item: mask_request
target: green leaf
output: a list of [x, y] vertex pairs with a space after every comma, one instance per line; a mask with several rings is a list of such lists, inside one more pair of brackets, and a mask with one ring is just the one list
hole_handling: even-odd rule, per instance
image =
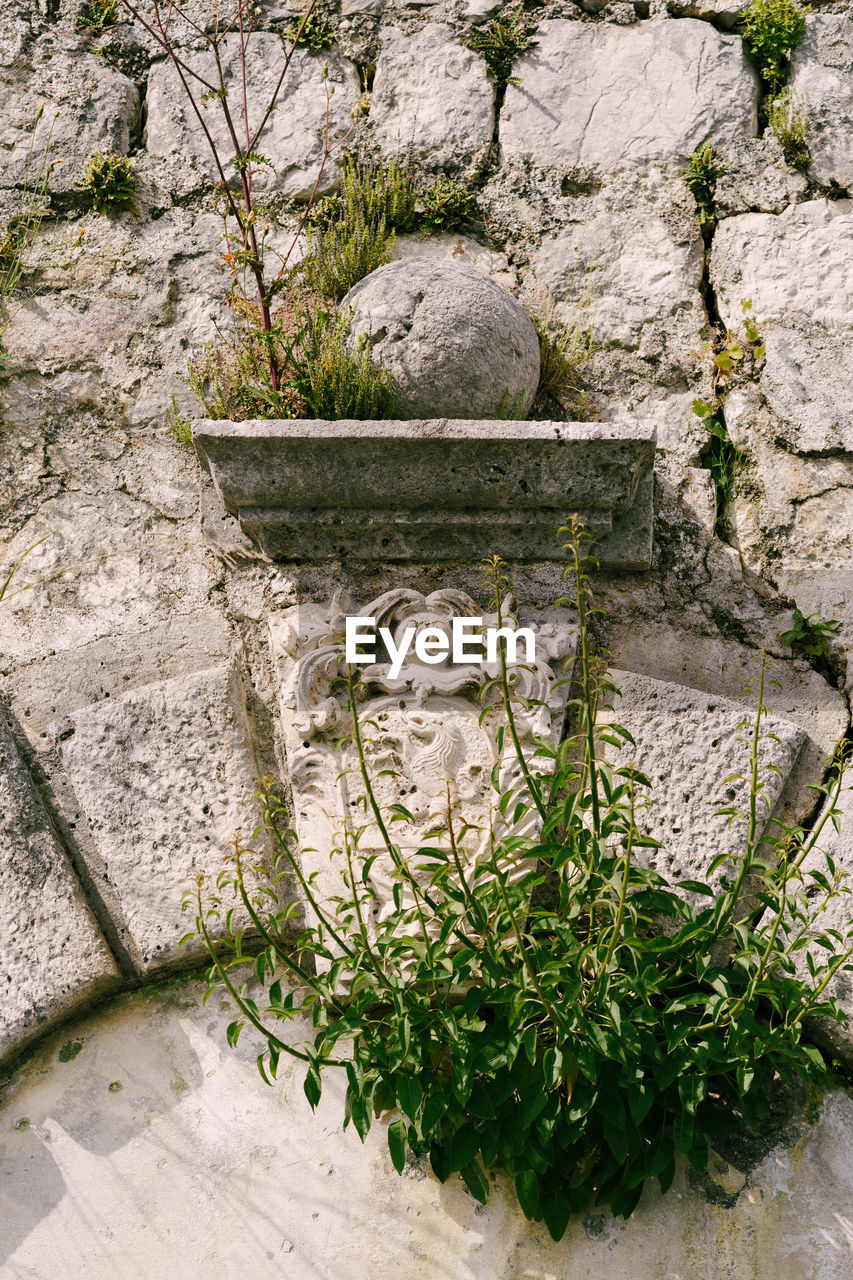
[[407, 1134], [405, 1122], [401, 1118], [388, 1126], [388, 1143], [392, 1161], [396, 1171], [401, 1174], [405, 1165], [407, 1142]]
[[397, 1094], [402, 1110], [414, 1121], [423, 1098], [423, 1087], [417, 1078], [410, 1076], [402, 1076], [397, 1081]]
[[477, 1161], [473, 1161], [460, 1170], [461, 1177], [471, 1193], [480, 1203], [484, 1204], [488, 1202], [490, 1187], [486, 1175]]
[[536, 1216], [539, 1206], [540, 1197], [539, 1180], [533, 1171], [529, 1169], [524, 1169], [516, 1175], [515, 1182], [516, 1192], [520, 1206], [527, 1219], [532, 1221]]

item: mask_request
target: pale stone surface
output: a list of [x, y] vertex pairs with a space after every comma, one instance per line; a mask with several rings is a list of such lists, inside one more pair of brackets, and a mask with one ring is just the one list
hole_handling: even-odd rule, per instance
[[[276, 1274], [294, 1280], [323, 1275], [381, 1280], [514, 1280], [581, 1275], [592, 1280], [660, 1280], [726, 1275], [727, 1280], [848, 1280], [851, 1252], [848, 1209], [853, 1189], [853, 1103], [841, 1089], [824, 1096], [814, 1128], [795, 1117], [731, 1163], [713, 1155], [711, 1193], [704, 1193], [681, 1165], [666, 1197], [651, 1185], [628, 1223], [595, 1209], [572, 1220], [563, 1241], [554, 1245], [542, 1226], [524, 1220], [507, 1179], [496, 1176], [485, 1209], [468, 1196], [457, 1176], [441, 1186], [425, 1162], [412, 1163], [400, 1178], [390, 1166], [385, 1121], [377, 1121], [363, 1146], [352, 1127], [342, 1133], [344, 1073], [326, 1074], [320, 1108], [312, 1115], [301, 1089], [301, 1068], [282, 1057], [278, 1084], [272, 1089], [262, 1083], [253, 1060], [263, 1045], [249, 1028], [232, 1051], [224, 1032], [235, 1013], [220, 995], [201, 1008], [202, 983], [184, 989], [124, 998], [111, 1014], [91, 1018], [56, 1037], [8, 1089], [0, 1111], [0, 1280], [52, 1275], [74, 1280], [139, 1273], [199, 1280]], [[82, 1047], [72, 1061], [57, 1062], [57, 1050], [71, 1038]], [[311, 1031], [299, 1023], [288, 1034], [297, 1040]]]
[[63, 761], [103, 864], [103, 876], [117, 900], [119, 931], [142, 969], [148, 971], [202, 953], [197, 943], [179, 953], [178, 940], [192, 928], [194, 916], [181, 912], [181, 900], [198, 872], [215, 876], [221, 868], [229, 842], [237, 831], [249, 842], [257, 820], [251, 798], [256, 789], [256, 773], [240, 679], [235, 668], [221, 667], [160, 682], [71, 713], [72, 734], [62, 740]]
[[[50, 159], [58, 162], [49, 182], [52, 191], [71, 191], [82, 173], [84, 159], [96, 151], [126, 154], [139, 119], [139, 93], [131, 80], [88, 52], [79, 49], [73, 54], [57, 52], [49, 43], [40, 44], [29, 67], [9, 67], [0, 73], [0, 186], [21, 186], [25, 183], [29, 152], [32, 145], [36, 171], [45, 147], [51, 146]], [[45, 108], [34, 134], [32, 125], [41, 106]]]
[[514, 69], [522, 84], [508, 87], [500, 124], [501, 158], [524, 157], [539, 165], [607, 174], [627, 168], [644, 169], [656, 161], [679, 166], [696, 147], [710, 138], [720, 141], [756, 135], [758, 85], [737, 37], [721, 35], [708, 24], [694, 19], [666, 20], [624, 28], [612, 25], [596, 26], [561, 20], [543, 21], [537, 31], [538, 46], [520, 59]]
[[774, 133], [768, 130], [763, 137], [734, 140], [716, 147], [719, 162], [727, 168], [716, 180], [714, 196], [714, 210], [719, 219], [746, 212], [781, 213], [790, 205], [803, 198], [808, 188], [808, 180], [805, 175], [791, 168], [785, 161], [781, 147]]
[[512, 290], [516, 284], [516, 274], [509, 262], [506, 254], [481, 243], [464, 234], [456, 233], [435, 233], [422, 232], [418, 233], [397, 235], [393, 256], [393, 260], [407, 261], [418, 258], [432, 258], [451, 261], [455, 265], [470, 266], [479, 270]]
[[[328, 87], [334, 90], [329, 101], [329, 140], [334, 144], [352, 128], [351, 115], [359, 100], [361, 89], [355, 66], [332, 49], [316, 57], [301, 47], [294, 51], [275, 109], [261, 136], [256, 149], [270, 161], [273, 170], [261, 166], [253, 181], [257, 189], [306, 200], [313, 188], [322, 161], [327, 102], [323, 66], [328, 65]], [[177, 73], [170, 62], [156, 62], [149, 73], [146, 138], [149, 153], [169, 158], [192, 157], [214, 181], [217, 177], [209, 147], [184, 96]], [[252, 36], [247, 57], [250, 125], [258, 128], [280, 75], [285, 54], [283, 41], [275, 34], [260, 32]], [[239, 84], [239, 35], [225, 38], [223, 56], [226, 84], [231, 86], [235, 99]], [[225, 124], [215, 102], [208, 105], [206, 123], [226, 159], [228, 155]], [[340, 174], [339, 156], [328, 159], [318, 189], [320, 195], [335, 188]], [[194, 54], [187, 59], [199, 74], [210, 76], [213, 70], [212, 58], [205, 54]]]
[[808, 97], [809, 123], [807, 142], [811, 157], [811, 174], [819, 183], [828, 184], [833, 181], [846, 188], [853, 184], [853, 17], [848, 10], [834, 12], [830, 9], [807, 15], [805, 35], [793, 58], [790, 82], [794, 93]]
[[371, 101], [370, 118], [372, 135], [385, 159], [399, 158], [428, 170], [447, 169], [469, 179], [483, 167], [491, 141], [494, 123], [494, 89], [481, 56], [462, 45], [449, 26], [432, 22], [416, 33], [392, 27], [384, 28]]
[[853, 310], [853, 202], [820, 199], [791, 207], [778, 216], [756, 213], [725, 219], [717, 228], [711, 258], [711, 279], [716, 292], [721, 317], [728, 328], [742, 323], [740, 300], [751, 297], [756, 320], [786, 322], [796, 313], [828, 328], [848, 328]]
[[534, 399], [539, 379], [539, 341], [531, 318], [506, 288], [472, 267], [432, 258], [419, 258], [380, 267], [352, 288], [340, 305], [353, 313], [348, 323], [349, 343], [353, 348], [366, 339], [374, 362], [390, 372], [394, 385], [396, 414], [402, 419], [525, 417]]
[[0, 1014], [0, 1060], [81, 1005], [118, 984], [118, 972], [114, 960], [91, 913], [74, 874], [3, 719], [0, 716], [0, 982], [4, 994]]
[[766, 361], [761, 376], [761, 387], [774, 414], [781, 425], [784, 438], [799, 452], [815, 452], [833, 449], [853, 450], [853, 315], [850, 328], [842, 332], [823, 329], [813, 325], [790, 323], [783, 327], [773, 328], [766, 336]]
[[[612, 718], [632, 734], [636, 744], [608, 750], [615, 764], [625, 767], [632, 763], [651, 781], [650, 806], [640, 811], [639, 821], [642, 828], [662, 843], [660, 849], [643, 851], [642, 856], [673, 884], [682, 879], [706, 880], [712, 860], [723, 851], [735, 860], [743, 851], [747, 829], [746, 816], [731, 821], [718, 810], [732, 806], [745, 813], [748, 808], [749, 735], [755, 712], [744, 704], [679, 685], [619, 670], [612, 675], [620, 696], [615, 699]], [[806, 738], [803, 729], [774, 715], [763, 720], [762, 732], [776, 735], [778, 742], [764, 740], [760, 747], [759, 764], [775, 768], [759, 775], [764, 788], [760, 805], [761, 830], [772, 813]], [[742, 781], [727, 780], [738, 774]]]

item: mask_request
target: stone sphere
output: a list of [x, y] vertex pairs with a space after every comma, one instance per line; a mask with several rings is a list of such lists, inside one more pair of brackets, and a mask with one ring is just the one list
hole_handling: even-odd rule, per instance
[[343, 313], [353, 309], [346, 340], [353, 351], [365, 337], [370, 345], [372, 360], [389, 371], [395, 383], [397, 419], [492, 419], [525, 417], [533, 401], [539, 380], [540, 358], [538, 337], [529, 315], [508, 289], [475, 268], [426, 257], [394, 262], [377, 269], [353, 287], [341, 303]]

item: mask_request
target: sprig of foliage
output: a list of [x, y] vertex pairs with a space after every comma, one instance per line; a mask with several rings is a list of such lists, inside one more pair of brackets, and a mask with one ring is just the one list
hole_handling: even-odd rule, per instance
[[166, 414], [166, 423], [169, 430], [178, 443], [188, 450], [193, 450], [192, 433], [192, 425], [190, 421], [182, 418], [174, 394], [171, 398], [171, 405]]
[[321, 227], [307, 229], [308, 252], [302, 266], [303, 277], [309, 289], [319, 296], [340, 301], [354, 285], [379, 267], [390, 262], [395, 244], [395, 234], [386, 230], [384, 218], [366, 220], [361, 206], [356, 206], [350, 213]]
[[311, 10], [306, 19], [295, 22], [285, 31], [285, 40], [294, 47], [303, 47], [308, 49], [311, 54], [316, 55], [331, 47], [335, 42], [336, 38], [334, 30], [320, 17], [316, 10]]
[[822, 620], [818, 614], [805, 616], [799, 608], [795, 608], [793, 616], [793, 627], [782, 634], [781, 639], [783, 644], [791, 647], [795, 654], [825, 659], [829, 656], [829, 640], [840, 630], [841, 622], [837, 620]]
[[115, 24], [118, 19], [118, 0], [83, 0], [75, 19], [77, 26], [83, 28], [103, 28]]
[[474, 30], [466, 42], [471, 49], [481, 53], [498, 86], [503, 87], [509, 84], [517, 85], [522, 82], [511, 74], [513, 65], [526, 52], [537, 45], [531, 34], [537, 24], [526, 17], [522, 5], [518, 4], [497, 15], [484, 30]]
[[[731, 1132], [758, 1128], [768, 1110], [767, 1090], [776, 1077], [823, 1081], [826, 1069], [820, 1051], [803, 1039], [803, 1020], [810, 1014], [844, 1018], [827, 990], [836, 972], [850, 968], [851, 938], [814, 925], [827, 901], [847, 889], [830, 857], [821, 869], [808, 870], [827, 819], [837, 822], [845, 769], [839, 752], [822, 822], [811, 832], [765, 822], [768, 796], [762, 755], [766, 661], [760, 664], [755, 722], [743, 724], [749, 742], [748, 809], [720, 811], [746, 823], [741, 855], [718, 854], [705, 879], [671, 885], [642, 858], [656, 842], [643, 833], [639, 818], [650, 783], [635, 767], [614, 767], [604, 752], [633, 741], [616, 722], [601, 733], [597, 710], [616, 693], [591, 649], [589, 621], [593, 608], [578, 518], [572, 518], [568, 570], [579, 620], [572, 735], [557, 748], [542, 739], [532, 760], [519, 747], [518, 717], [533, 709], [518, 693], [503, 643], [485, 701], [502, 709], [498, 750], [511, 743], [517, 768], [508, 775], [495, 770], [495, 817], [487, 830], [474, 832], [459, 820], [448, 782], [445, 809], [426, 845], [408, 855], [393, 839], [393, 822], [412, 820], [404, 806], [379, 807], [358, 708], [366, 689], [358, 669], [345, 671], [341, 695], [349, 706], [359, 812], [330, 853], [341, 870], [342, 894], [323, 902], [302, 867], [283, 807], [268, 784], [263, 790], [264, 834], [276, 847], [276, 870], [270, 877], [238, 836], [215, 887], [200, 879], [186, 901], [211, 956], [210, 989], [228, 990], [239, 1010], [226, 1035], [232, 1046], [250, 1024], [266, 1042], [257, 1064], [265, 1081], [274, 1080], [283, 1054], [303, 1064], [305, 1097], [316, 1108], [326, 1070], [343, 1070], [347, 1083], [344, 1119], [364, 1139], [376, 1117], [386, 1116], [390, 1160], [400, 1173], [408, 1157], [427, 1158], [441, 1182], [457, 1173], [476, 1199], [488, 1201], [491, 1169], [510, 1175], [523, 1213], [560, 1239], [572, 1214], [595, 1204], [628, 1218], [650, 1178], [669, 1188], [679, 1154], [702, 1173], [712, 1144]], [[232, 904], [248, 919], [263, 948], [252, 964], [266, 997], [258, 1003], [234, 970], [248, 961]], [[393, 911], [376, 916], [370, 868], [378, 858], [394, 882]], [[505, 620], [508, 582], [497, 558], [487, 567], [496, 614]], [[287, 876], [295, 876], [302, 896], [281, 908], [277, 895]], [[293, 945], [285, 933], [304, 905], [310, 917]], [[382, 852], [362, 855], [367, 824], [379, 834]], [[308, 1038], [294, 1039], [286, 1029], [295, 1018], [311, 1028]], [[225, 917], [226, 942], [213, 942], [210, 922]], [[520, 835], [516, 824], [537, 815], [536, 834]], [[758, 907], [745, 912], [746, 888]], [[805, 954], [808, 977], [797, 967]]]
[[107, 216], [126, 210], [138, 215], [134, 202], [135, 175], [131, 157], [112, 154], [108, 155], [98, 152], [85, 159], [83, 176], [75, 185], [87, 195], [96, 211]]
[[477, 206], [476, 197], [464, 187], [448, 178], [440, 177], [429, 187], [421, 193], [420, 200], [421, 209], [420, 222], [424, 229], [438, 231], [451, 229], [474, 215]]
[[347, 344], [347, 328], [350, 314], [329, 312], [324, 308], [297, 308], [297, 318], [300, 328], [293, 355], [294, 372], [290, 384], [307, 406], [308, 416], [329, 420], [354, 419], [381, 419], [393, 417], [394, 398], [390, 375], [373, 363], [366, 340], [354, 353]]
[[362, 165], [347, 157], [343, 167], [340, 192], [323, 198], [315, 204], [309, 214], [308, 226], [322, 228], [346, 223], [349, 218], [360, 216], [366, 222], [378, 222], [382, 219], [388, 231], [407, 231], [414, 226], [416, 219], [416, 195], [411, 175], [392, 160], [387, 166], [375, 165]]
[[810, 155], [806, 140], [808, 131], [810, 106], [808, 95], [799, 95], [789, 87], [780, 95], [771, 102], [767, 112], [768, 124], [778, 139], [786, 162], [795, 167], [806, 167], [810, 161]]
[[682, 171], [682, 175], [696, 202], [699, 226], [714, 222], [716, 216], [714, 206], [714, 199], [717, 179], [727, 171], [728, 166], [719, 162], [712, 143], [708, 142], [697, 148], [689, 158], [688, 164]]
[[804, 33], [806, 16], [810, 10], [807, 5], [800, 5], [794, 0], [754, 0], [739, 22], [744, 42], [756, 63], [765, 91], [775, 96], [779, 93], [787, 78], [793, 53], [801, 41]]

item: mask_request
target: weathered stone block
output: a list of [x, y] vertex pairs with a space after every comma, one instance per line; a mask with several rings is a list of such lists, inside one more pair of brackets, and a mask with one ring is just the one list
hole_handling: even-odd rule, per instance
[[601, 546], [600, 564], [625, 568], [647, 568], [651, 552], [651, 472], [654, 455], [654, 429], [647, 426], [500, 421], [337, 422], [268, 420], [237, 423], [202, 420], [194, 425], [194, 441], [229, 511], [239, 516], [243, 529], [275, 558], [313, 561], [325, 559], [475, 559], [497, 552], [509, 560], [562, 559], [558, 529], [575, 510], [585, 515], [592, 534], [609, 540]]
[[[633, 762], [651, 781], [650, 806], [639, 811], [639, 825], [662, 844], [658, 850], [643, 850], [642, 857], [674, 885], [681, 879], [704, 879], [715, 856], [726, 851], [734, 859], [743, 852], [747, 829], [746, 819], [731, 820], [717, 811], [730, 806], [747, 810], [750, 753], [748, 721], [754, 722], [754, 709], [738, 702], [681, 685], [619, 670], [613, 672], [613, 680], [621, 696], [616, 699], [611, 718], [631, 732], [637, 745], [608, 750], [614, 762], [624, 767]], [[801, 728], [774, 715], [762, 720], [762, 734], [775, 734], [779, 741], [763, 739], [759, 752], [763, 789], [759, 812], [762, 831], [773, 811], [807, 736]], [[739, 774], [741, 780], [728, 780]]]
[[0, 718], [0, 982], [4, 994], [0, 1014], [0, 1060], [77, 1007], [119, 983], [118, 969], [84, 898], [82, 891], [5, 724]]
[[[313, 189], [322, 162], [327, 106], [326, 83], [333, 92], [328, 101], [329, 140], [333, 143], [352, 127], [351, 115], [359, 100], [361, 89], [356, 67], [333, 50], [314, 56], [302, 47], [295, 50], [274, 109], [256, 147], [270, 162], [272, 168], [259, 167], [253, 182], [258, 190], [278, 192], [295, 199], [307, 199]], [[149, 73], [147, 135], [147, 148], [152, 154], [169, 158], [193, 157], [214, 181], [218, 176], [208, 144], [185, 96], [176, 71], [171, 62], [156, 62]], [[254, 33], [247, 56], [249, 126], [258, 127], [282, 71], [285, 51], [281, 38], [271, 33]], [[240, 83], [239, 37], [235, 35], [224, 40], [222, 56], [226, 84], [234, 87], [235, 97]], [[208, 105], [205, 122], [226, 158], [229, 154], [226, 127], [215, 100]], [[317, 190], [319, 195], [334, 189], [339, 180], [340, 166], [335, 158], [328, 159]], [[209, 77], [215, 71], [212, 58], [205, 53], [186, 54], [192, 68]], [[328, 66], [328, 82], [324, 81], [324, 66]]]
[[513, 71], [522, 83], [508, 87], [500, 125], [501, 158], [520, 157], [542, 166], [609, 174], [624, 169], [644, 169], [655, 163], [678, 165], [699, 145], [711, 138], [720, 141], [757, 134], [758, 85], [738, 37], [721, 35], [708, 24], [691, 18], [625, 27], [549, 19], [538, 26], [538, 45], [519, 60]]
[[795, 93], [807, 97], [809, 124], [806, 140], [811, 157], [811, 174], [819, 183], [828, 184], [834, 181], [843, 187], [849, 187], [853, 181], [853, 17], [849, 11], [835, 12], [829, 10], [807, 15], [805, 35], [792, 60], [791, 87]]
[[196, 943], [178, 953], [177, 942], [192, 927], [194, 917], [181, 911], [181, 898], [199, 872], [216, 876], [235, 831], [250, 841], [257, 819], [251, 799], [256, 787], [256, 773], [240, 682], [235, 668], [220, 666], [196, 674], [165, 680], [70, 714], [74, 732], [62, 744], [63, 761], [103, 864], [103, 875], [117, 906], [116, 924], [129, 950], [146, 971], [203, 953]]
[[449, 26], [433, 22], [419, 32], [406, 32], [393, 27], [384, 28], [371, 101], [370, 120], [374, 137], [384, 157], [412, 161], [427, 169], [447, 169], [471, 178], [485, 162], [494, 128], [494, 87], [489, 79], [483, 58], [461, 44]]

